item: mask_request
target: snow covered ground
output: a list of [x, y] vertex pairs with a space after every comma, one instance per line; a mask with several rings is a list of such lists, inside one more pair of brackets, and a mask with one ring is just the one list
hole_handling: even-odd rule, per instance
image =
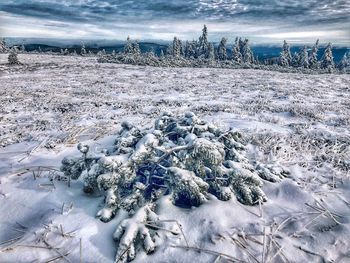
[[[135, 262], [219, 262], [232, 262], [233, 257], [238, 262], [350, 262], [350, 180], [350, 75], [305, 75], [243, 69], [237, 70], [221, 69], [158, 68], [96, 63], [96, 58], [27, 54], [18, 56], [23, 65], [8, 67], [6, 54], [0, 56], [0, 262], [47, 262], [52, 259], [73, 262], [102, 262], [113, 262], [117, 245], [111, 238], [117, 225], [127, 214], [121, 213], [109, 223], [103, 223], [94, 217], [103, 200], [103, 196], [90, 196], [82, 193], [82, 181], [72, 182], [70, 187], [63, 181], [50, 181], [64, 156], [77, 153], [76, 144], [83, 141], [88, 143], [97, 151], [112, 141], [123, 119], [138, 125], [149, 127], [156, 116], [165, 110], [178, 114], [191, 111], [225, 129], [230, 127], [242, 132], [252, 158], [265, 162], [277, 161], [291, 170], [291, 176], [279, 183], [264, 182], [263, 189], [269, 200], [260, 207], [244, 206], [234, 199], [224, 203], [214, 198], [198, 208], [186, 209], [173, 206], [168, 195], [161, 199], [158, 213], [161, 219], [176, 220], [182, 225], [184, 235], [173, 235], [165, 230], [162, 236], [163, 242], [153, 254], [147, 256], [141, 248]], [[174, 223], [167, 223], [165, 228], [174, 227]], [[44, 235], [49, 245], [41, 242]], [[183, 248], [187, 241], [191, 248]]]

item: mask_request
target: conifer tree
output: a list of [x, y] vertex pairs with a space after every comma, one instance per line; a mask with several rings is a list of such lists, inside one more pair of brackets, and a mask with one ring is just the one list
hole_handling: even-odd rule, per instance
[[307, 47], [305, 46], [300, 50], [299, 55], [299, 65], [297, 66], [307, 68], [309, 67], [309, 61]]
[[18, 51], [16, 47], [14, 45], [10, 50], [10, 52], [8, 56], [8, 63], [11, 65], [16, 65], [20, 64], [19, 60], [18, 59]]
[[208, 58], [209, 52], [208, 32], [208, 31], [206, 26], [205, 24], [202, 30], [202, 34], [199, 39], [198, 44], [198, 57], [207, 58]]
[[172, 56], [177, 57], [177, 58], [181, 56], [181, 45], [182, 45], [180, 40], [176, 37], [174, 37], [172, 45]]
[[81, 53], [80, 51], [81, 55], [83, 55], [83, 56], [87, 54], [87, 53], [84, 43], [82, 43], [81, 49]]
[[340, 70], [350, 69], [350, 51], [349, 51], [345, 53], [342, 59], [339, 64], [339, 66], [338, 66]]
[[242, 61], [242, 55], [240, 51], [240, 49], [238, 37], [236, 37], [234, 47], [233, 45], [232, 54], [232, 60], [238, 63], [241, 63]]
[[328, 43], [324, 52], [321, 62], [321, 68], [331, 70], [333, 70], [335, 66], [334, 61], [333, 55], [332, 52], [332, 47], [331, 43]]
[[185, 50], [185, 57], [189, 59], [191, 59], [195, 58], [196, 54], [196, 50], [195, 45], [196, 47], [196, 42], [194, 41], [188, 42], [190, 41], [186, 41]]
[[133, 54], [134, 49], [130, 38], [128, 35], [126, 43], [124, 47], [124, 53], [127, 54]]
[[313, 69], [315, 69], [319, 68], [319, 64], [317, 56], [318, 50], [319, 40], [317, 40], [311, 51], [309, 59], [309, 67]]
[[248, 39], [245, 39], [243, 45], [243, 49], [242, 47], [243, 51], [242, 55], [243, 57], [243, 62], [245, 63], [252, 64], [254, 62], [254, 58], [253, 54], [249, 45], [249, 43]]
[[140, 47], [137, 41], [136, 40], [133, 44], [132, 42], [132, 54], [133, 54], [137, 56], [139, 56], [141, 53]]
[[209, 62], [211, 62], [215, 61], [215, 51], [214, 47], [212, 43], [209, 43], [208, 54], [208, 58]]
[[292, 57], [291, 65], [294, 67], [299, 67], [300, 57], [299, 58], [299, 53], [295, 52], [294, 53]]
[[283, 43], [282, 52], [280, 54], [279, 64], [282, 66], [287, 66], [291, 65], [292, 58], [289, 45], [288, 44], [285, 39]]
[[220, 42], [219, 46], [218, 47], [217, 54], [217, 58], [220, 60], [227, 60], [227, 51], [226, 47], [227, 39], [224, 37], [223, 37]]

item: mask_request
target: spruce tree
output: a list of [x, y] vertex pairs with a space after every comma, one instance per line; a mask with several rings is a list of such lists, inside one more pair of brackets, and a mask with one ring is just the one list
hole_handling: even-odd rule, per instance
[[309, 66], [309, 61], [307, 47], [305, 46], [300, 50], [299, 55], [299, 62], [298, 66], [301, 67], [308, 68]]
[[220, 42], [219, 46], [218, 47], [217, 54], [217, 58], [220, 60], [227, 60], [227, 51], [226, 47], [227, 39], [224, 37], [223, 37]]
[[344, 55], [338, 66], [340, 70], [350, 69], [350, 51], [347, 51]]
[[14, 45], [10, 50], [10, 52], [8, 56], [8, 63], [11, 65], [16, 65], [20, 64], [19, 60], [18, 59], [18, 51], [16, 47]]
[[292, 57], [291, 65], [294, 67], [299, 67], [300, 57], [299, 58], [299, 53], [295, 52], [294, 53]]
[[233, 45], [232, 54], [232, 60], [238, 63], [241, 63], [242, 61], [242, 55], [240, 51], [240, 49], [238, 37], [236, 37], [234, 47]]
[[289, 45], [288, 44], [285, 39], [283, 43], [282, 52], [280, 53], [279, 64], [282, 66], [287, 66], [291, 65], [292, 58]]
[[190, 41], [186, 41], [185, 50], [185, 57], [189, 59], [194, 59], [196, 56], [196, 42], [194, 41], [188, 42]]
[[332, 47], [331, 43], [328, 43], [324, 52], [321, 62], [321, 68], [330, 70], [330, 71], [334, 69], [335, 66], [334, 61], [333, 55], [332, 52]]
[[133, 55], [139, 56], [140, 54], [141, 56], [141, 50], [139, 45], [137, 41], [134, 41], [134, 43], [132, 43], [132, 51]]
[[209, 63], [214, 62], [215, 60], [215, 51], [214, 47], [212, 43], [209, 43], [208, 52], [208, 57]]
[[82, 56], [86, 55], [87, 53], [84, 43], [82, 43], [81, 50], [81, 52], [80, 52]]
[[318, 50], [319, 41], [318, 39], [313, 47], [309, 57], [309, 67], [313, 69], [315, 69], [319, 68], [319, 64], [317, 56]]
[[198, 44], [198, 57], [207, 58], [208, 58], [209, 52], [208, 32], [208, 31], [206, 26], [205, 24], [202, 30], [202, 34], [199, 39]]
[[182, 56], [183, 52], [182, 44], [181, 40], [176, 37], [174, 37], [172, 45], [171, 55], [178, 58]]
[[133, 54], [134, 50], [133, 45], [129, 36], [128, 35], [126, 43], [124, 47], [124, 53], [127, 54]]
[[247, 39], [246, 38], [243, 44], [242, 52], [243, 60], [244, 63], [252, 64], [254, 62], [254, 58], [253, 54], [249, 45], [249, 40]]
[[172, 55], [175, 57], [180, 57], [180, 49], [177, 37], [174, 37], [173, 41], [172, 52], [173, 50]]
[[169, 56], [173, 56], [173, 42], [172, 42], [170, 43], [169, 43], [166, 49], [166, 55]]

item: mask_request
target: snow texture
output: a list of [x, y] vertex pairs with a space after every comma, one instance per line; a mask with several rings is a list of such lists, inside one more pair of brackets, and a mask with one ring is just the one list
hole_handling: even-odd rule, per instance
[[[115, 262], [117, 253], [123, 261], [134, 257], [134, 262], [219, 262], [241, 261], [250, 262], [349, 262], [350, 170], [349, 106], [349, 75], [282, 73], [252, 69], [158, 68], [117, 64], [99, 64], [94, 57], [68, 56], [40, 54], [18, 54], [21, 65], [8, 66], [7, 54], [0, 54], [1, 101], [0, 132], [0, 262], [46, 262], [57, 258], [72, 262], [87, 262]], [[162, 143], [154, 127], [147, 126], [164, 111], [172, 112], [176, 118], [191, 111], [201, 120], [209, 124], [213, 123], [220, 131], [232, 130], [236, 140], [231, 162], [226, 162], [222, 169], [234, 169], [238, 163], [250, 177], [251, 184], [264, 178], [264, 184], [255, 188], [262, 190], [269, 199], [261, 205], [249, 206], [240, 204], [233, 186], [221, 189], [201, 178], [193, 188], [205, 198], [200, 206], [188, 208], [172, 205], [174, 191], [184, 184], [195, 172], [179, 167], [169, 169], [170, 179], [185, 179], [177, 181], [168, 180], [169, 195], [163, 191], [145, 195], [147, 183], [131, 183], [126, 189], [131, 192], [118, 196], [111, 186], [118, 177], [108, 180], [111, 173], [128, 159], [114, 156], [130, 156], [132, 145], [151, 132], [145, 141]], [[81, 189], [91, 181], [84, 182], [85, 172], [76, 181], [58, 170], [64, 156], [75, 156], [67, 163], [79, 163], [66, 171], [78, 174], [88, 165], [102, 168], [106, 171], [94, 170], [89, 176], [107, 174], [94, 184], [95, 191], [87, 195]], [[220, 161], [220, 146], [210, 155], [206, 155], [206, 144], [214, 137], [204, 132], [203, 137], [187, 138], [182, 146], [199, 139], [203, 142], [195, 150], [207, 164], [213, 165]], [[96, 216], [110, 218], [113, 211], [117, 211], [113, 219], [106, 223], [96, 220]], [[147, 156], [148, 148], [139, 146], [141, 155], [136, 155], [135, 160]], [[163, 173], [164, 169], [157, 165], [155, 172]], [[117, 228], [116, 240], [114, 244], [112, 237]], [[129, 170], [121, 172], [128, 178]], [[115, 140], [129, 136], [128, 140]], [[164, 149], [180, 146], [168, 145]], [[289, 174], [279, 167], [286, 167]], [[120, 135], [120, 126], [125, 135]]]

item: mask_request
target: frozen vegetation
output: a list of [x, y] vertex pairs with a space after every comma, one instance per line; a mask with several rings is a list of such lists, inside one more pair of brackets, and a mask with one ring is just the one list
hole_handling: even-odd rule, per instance
[[[350, 186], [349, 178], [350, 162], [350, 74], [318, 74], [284, 73], [254, 69], [176, 68], [139, 66], [111, 63], [97, 63], [96, 57], [16, 53], [19, 63], [8, 63], [8, 54], [0, 54], [0, 147], [0, 262], [46, 262], [52, 260], [72, 262], [155, 262], [234, 262], [348, 262], [350, 258], [349, 250]], [[286, 42], [283, 49], [283, 63], [292, 63]], [[253, 60], [246, 45], [245, 58], [236, 53], [237, 60]], [[202, 39], [202, 47], [210, 45]], [[219, 56], [226, 56], [223, 48]]]

